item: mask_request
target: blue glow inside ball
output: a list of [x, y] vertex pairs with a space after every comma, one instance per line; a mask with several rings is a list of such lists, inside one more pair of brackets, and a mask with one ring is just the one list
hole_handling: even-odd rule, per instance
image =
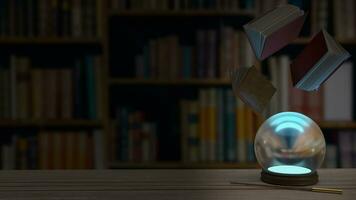
[[296, 112], [281, 112], [270, 117], [260, 127], [256, 135], [254, 144], [255, 154], [258, 162], [265, 171], [280, 174], [288, 174], [292, 175], [309, 174], [315, 171], [322, 163], [324, 159], [326, 146], [324, 137], [318, 125], [313, 120], [306, 116]]

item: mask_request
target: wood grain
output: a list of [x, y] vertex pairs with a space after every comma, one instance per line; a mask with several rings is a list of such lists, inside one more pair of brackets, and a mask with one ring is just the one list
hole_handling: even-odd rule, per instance
[[251, 183], [261, 183], [259, 179], [260, 170], [100, 170], [94, 170], [43, 171], [0, 171], [0, 199], [128, 199], [132, 200], [137, 199], [222, 199], [226, 200], [239, 199], [331, 199], [354, 199], [356, 192], [356, 169], [319, 169], [320, 181], [316, 186], [320, 187], [339, 188], [343, 190], [343, 195], [324, 194], [280, 189], [257, 186], [233, 185], [228, 184], [231, 181], [235, 181]]

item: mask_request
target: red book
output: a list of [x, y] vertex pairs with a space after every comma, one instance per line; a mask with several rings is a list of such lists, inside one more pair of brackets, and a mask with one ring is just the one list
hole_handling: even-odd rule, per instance
[[326, 81], [339, 67], [346, 59], [350, 57], [350, 54], [338, 44], [324, 29], [314, 36], [312, 40], [296, 58], [291, 65], [291, 70], [293, 85], [298, 88], [303, 90], [310, 91], [318, 89], [322, 83]]

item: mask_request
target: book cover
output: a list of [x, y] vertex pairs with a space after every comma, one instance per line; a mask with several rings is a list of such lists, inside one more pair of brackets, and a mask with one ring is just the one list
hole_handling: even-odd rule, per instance
[[263, 60], [276, 52], [285, 46], [298, 37], [305, 19], [304, 11], [295, 6], [291, 5], [280, 5], [274, 9], [264, 14], [253, 20], [244, 26], [245, 31], [256, 56], [259, 60]]
[[318, 34], [316, 34], [313, 38], [303, 50], [293, 61], [290, 66], [291, 70], [292, 79], [294, 87], [304, 90], [309, 91], [316, 90], [340, 67], [342, 63], [350, 57], [350, 54], [328, 34], [325, 30], [321, 30]]

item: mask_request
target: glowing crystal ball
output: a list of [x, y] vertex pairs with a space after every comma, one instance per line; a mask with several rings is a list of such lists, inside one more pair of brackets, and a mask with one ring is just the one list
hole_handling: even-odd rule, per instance
[[302, 114], [294, 112], [281, 112], [270, 117], [260, 127], [255, 138], [254, 149], [255, 147], [255, 154], [258, 162], [265, 171], [280, 174], [297, 175], [313, 173], [322, 163], [324, 159], [326, 146], [324, 137], [318, 125], [310, 118]]

